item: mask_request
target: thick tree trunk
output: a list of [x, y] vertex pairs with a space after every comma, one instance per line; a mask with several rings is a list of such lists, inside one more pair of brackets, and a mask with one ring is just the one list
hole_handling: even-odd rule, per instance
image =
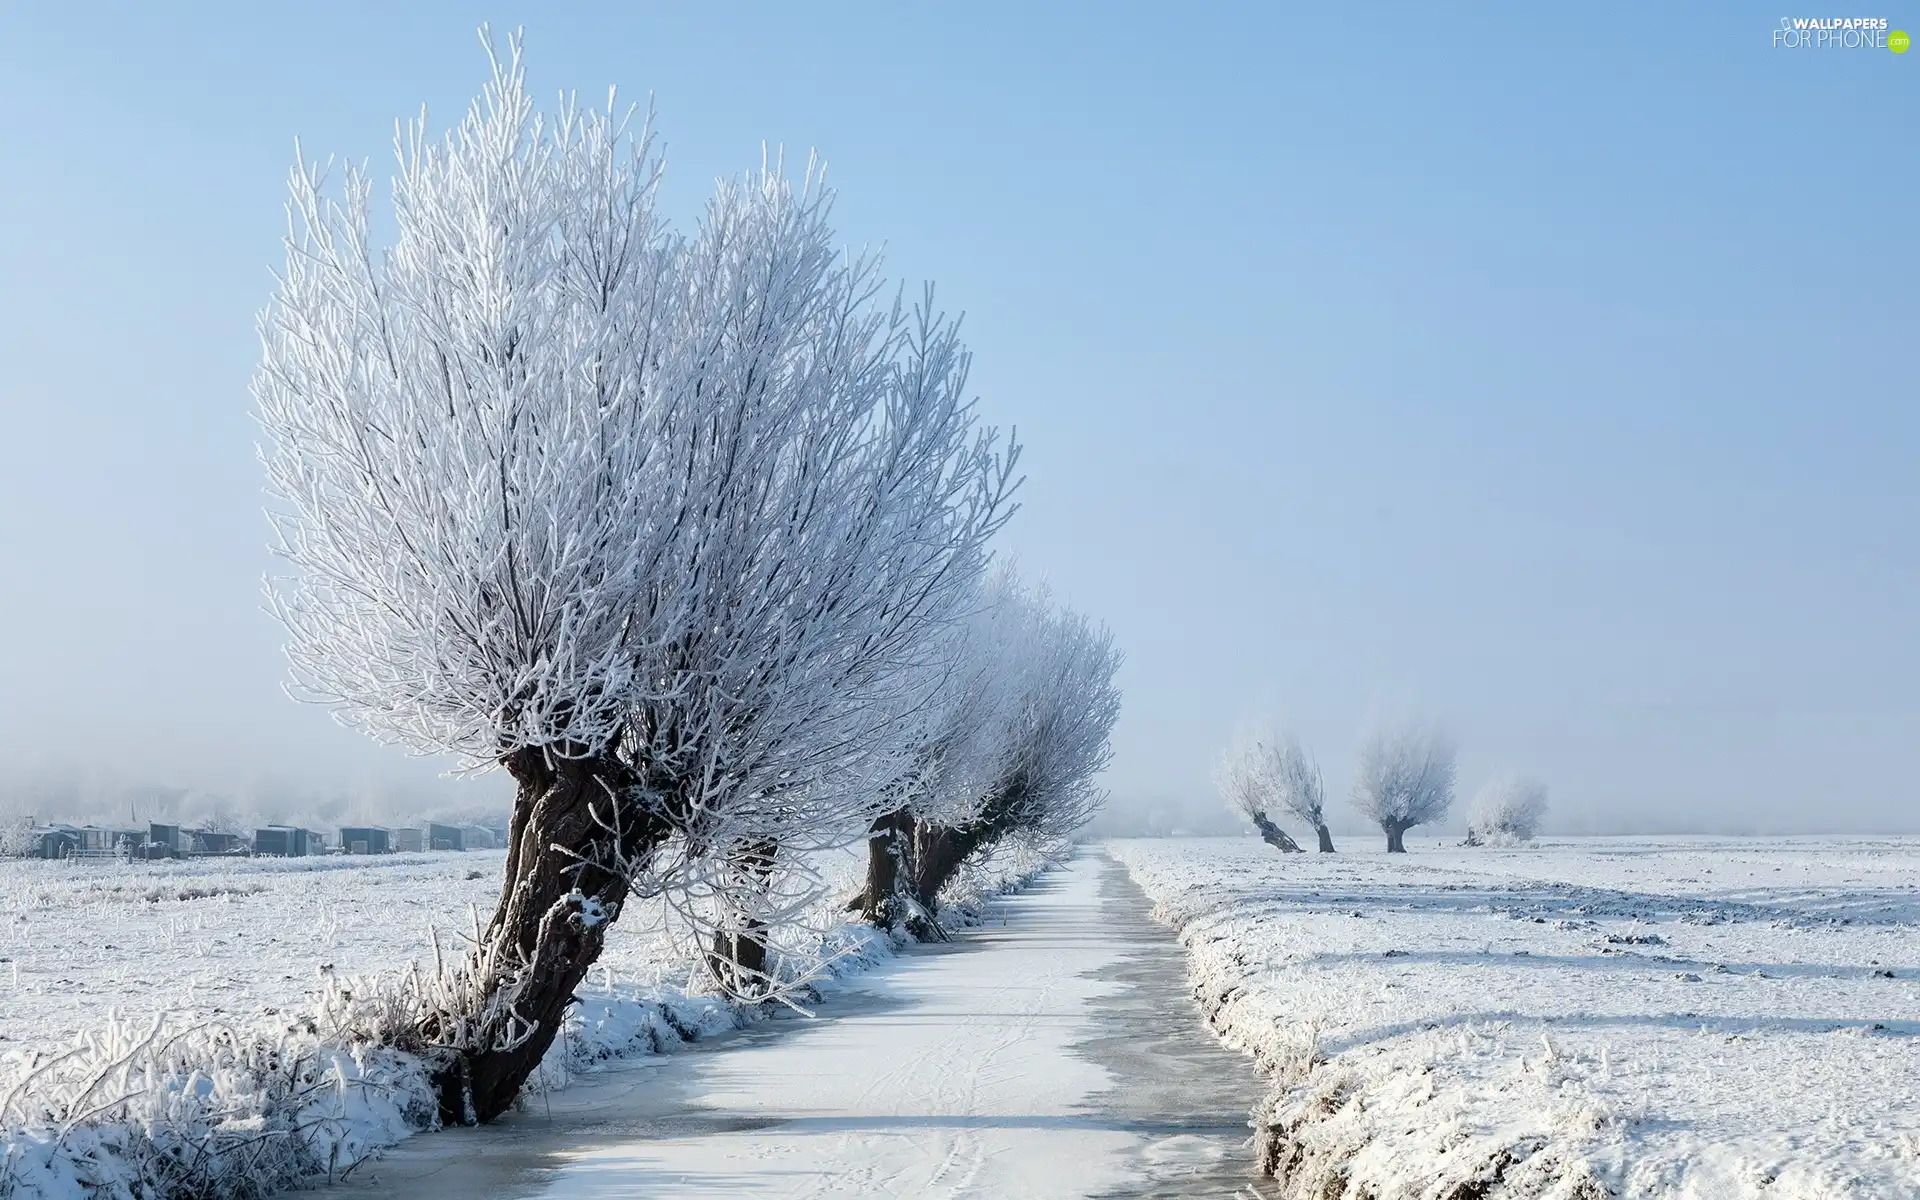
[[1391, 853], [1405, 853], [1404, 834], [1407, 827], [1396, 824], [1382, 825], [1387, 837], [1387, 850]]
[[716, 931], [708, 956], [709, 968], [721, 988], [736, 998], [751, 999], [768, 991], [766, 925], [750, 919], [740, 932]]
[[1255, 813], [1253, 819], [1260, 836], [1266, 843], [1285, 853], [1301, 853], [1301, 848], [1287, 833], [1268, 818], [1265, 813]]
[[910, 915], [907, 891], [915, 823], [912, 812], [902, 808], [876, 818], [870, 828], [866, 881], [863, 890], [849, 901], [847, 908], [875, 926], [887, 929], [894, 929]]
[[636, 780], [614, 756], [551, 757], [539, 750], [520, 750], [503, 760], [518, 784], [500, 900], [480, 942], [464, 966], [450, 1008], [427, 1018], [419, 1032], [441, 1055], [435, 1077], [443, 1123], [484, 1123], [506, 1111], [553, 1041], [580, 982], [603, 949], [605, 932], [628, 896], [629, 882], [623, 865], [643, 861], [668, 835], [664, 817], [620, 802]]
[[1324, 823], [1316, 824], [1316, 830], [1318, 841], [1318, 852], [1323, 853], [1335, 853], [1335, 847], [1329, 829]]
[[[937, 914], [938, 894], [969, 857], [986, 843], [989, 831], [984, 827], [973, 825], [956, 827], [929, 823], [919, 823], [914, 828], [908, 866], [908, 894], [929, 915]], [[935, 937], [941, 935], [937, 927], [932, 932]]]
[[[749, 1000], [764, 996], [770, 989], [772, 980], [767, 971], [768, 953], [766, 923], [758, 914], [749, 911], [740, 915], [737, 929], [718, 928], [707, 956], [708, 966], [717, 984], [732, 997]], [[769, 838], [750, 843], [736, 850], [732, 857], [740, 878], [735, 882], [751, 896], [762, 895], [776, 865], [778, 844]]]
[[1031, 798], [1025, 776], [1017, 773], [1002, 781], [983, 800], [977, 818], [960, 827], [917, 821], [911, 830], [910, 849], [905, 862], [906, 890], [917, 908], [909, 917], [909, 929], [918, 937], [944, 939], [946, 934], [937, 921], [938, 895], [970, 857], [994, 846], [1019, 828], [1027, 817], [1026, 806]]

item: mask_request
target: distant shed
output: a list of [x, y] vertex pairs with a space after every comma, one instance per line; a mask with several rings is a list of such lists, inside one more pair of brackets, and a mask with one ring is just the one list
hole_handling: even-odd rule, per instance
[[80, 834], [76, 828], [65, 826], [56, 826], [34, 830], [33, 854], [46, 859], [60, 859], [72, 856], [80, 847]]
[[350, 854], [386, 854], [391, 850], [389, 830], [381, 827], [343, 827], [340, 832], [341, 851]]
[[255, 831], [253, 850], [256, 855], [296, 857], [320, 854], [324, 853], [324, 838], [320, 834], [299, 827], [279, 826], [270, 826]]
[[460, 851], [465, 849], [462, 830], [457, 826], [429, 823], [425, 829], [427, 849]]
[[424, 845], [422, 831], [417, 828], [397, 828], [389, 831], [389, 845], [394, 852], [420, 852]]
[[77, 840], [70, 857], [100, 858], [130, 855], [145, 842], [146, 831], [107, 828], [92, 826], [83, 826], [72, 830]]
[[502, 840], [497, 838], [494, 832], [485, 826], [475, 825], [465, 825], [460, 827], [462, 839], [462, 848], [468, 850], [497, 849]]
[[150, 859], [164, 859], [185, 857], [187, 844], [184, 839], [182, 828], [175, 824], [156, 823], [150, 823], [144, 841], [135, 848], [135, 856]]

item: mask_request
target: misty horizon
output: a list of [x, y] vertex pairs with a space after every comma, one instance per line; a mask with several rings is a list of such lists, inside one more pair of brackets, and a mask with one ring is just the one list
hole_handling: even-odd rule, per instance
[[[1907, 60], [1769, 53], [1766, 20], [1731, 5], [1698, 14], [1703, 36], [1648, 41], [1636, 20], [1590, 23], [1559, 10], [1481, 26], [1439, 13], [1397, 13], [1393, 37], [1357, 37], [1344, 13], [1185, 12], [1140, 6], [1095, 36], [1065, 13], [761, 14], [759, 39], [737, 43], [723, 15], [531, 13], [525, 21], [534, 91], [653, 96], [671, 161], [660, 206], [687, 225], [713, 182], [754, 167], [764, 147], [821, 152], [844, 195], [833, 220], [847, 246], [886, 246], [891, 278], [938, 281], [943, 304], [964, 313], [981, 419], [1021, 431], [1027, 482], [999, 553], [1111, 628], [1126, 655], [1103, 830], [1236, 828], [1210, 777], [1241, 721], [1277, 712], [1324, 766], [1336, 834], [1362, 828], [1346, 801], [1355, 750], [1374, 714], [1405, 711], [1443, 724], [1460, 745], [1460, 800], [1504, 770], [1537, 774], [1552, 791], [1545, 833], [1920, 833], [1916, 528], [1920, 431], [1902, 346], [1919, 313], [1898, 239], [1920, 169], [1904, 154]], [[271, 292], [294, 142], [390, 173], [393, 122], [426, 106], [439, 131], [485, 78], [472, 12], [435, 4], [401, 14], [346, 6], [322, 24], [268, 9], [198, 23], [137, 9], [104, 23], [77, 9], [0, 15], [0, 95], [23, 119], [7, 135], [18, 187], [0, 195], [0, 348], [8, 360], [0, 490], [0, 813], [106, 819], [147, 795], [259, 814], [339, 813], [358, 819], [504, 808], [509, 784], [376, 743], [283, 694], [282, 632], [262, 607], [268, 543], [249, 382], [262, 352], [253, 324]], [[713, 72], [699, 49], [733, 44], [737, 70]], [[1781, 244], [1790, 230], [1839, 231], [1815, 244]], [[1814, 136], [1817, 165], [1780, 151]], [[796, 48], [823, 68], [794, 77]]]

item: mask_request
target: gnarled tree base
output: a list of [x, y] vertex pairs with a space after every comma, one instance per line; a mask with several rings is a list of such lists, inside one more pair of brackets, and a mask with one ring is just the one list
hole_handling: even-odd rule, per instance
[[605, 933], [629, 895], [627, 865], [643, 861], [668, 835], [663, 817], [639, 811], [627, 799], [635, 780], [629, 770], [610, 754], [571, 756], [522, 749], [504, 760], [518, 785], [500, 900], [478, 946], [450, 984], [447, 1009], [428, 1016], [419, 1032], [439, 1057], [435, 1078], [442, 1122], [453, 1124], [485, 1123], [506, 1112], [557, 1036], [575, 991], [603, 950]]
[[1253, 819], [1257, 829], [1263, 841], [1284, 853], [1302, 853], [1301, 847], [1282, 829], [1263, 813], [1256, 813]]
[[764, 925], [756, 922], [740, 933], [717, 931], [707, 955], [708, 968], [718, 986], [731, 997], [750, 1001], [764, 997], [771, 989], [771, 978], [768, 971], [769, 956]]
[[877, 817], [871, 826], [868, 841], [868, 861], [864, 887], [846, 905], [846, 911], [856, 912], [869, 923], [886, 930], [900, 930], [912, 917], [915, 906], [907, 891], [915, 821], [911, 812], [903, 808]]

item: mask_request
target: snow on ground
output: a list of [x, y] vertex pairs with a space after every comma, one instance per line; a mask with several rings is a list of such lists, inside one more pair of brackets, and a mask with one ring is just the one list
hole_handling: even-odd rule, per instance
[[[0, 1194], [44, 1197], [158, 1195], [156, 1175], [282, 1186], [317, 1172], [341, 1171], [433, 1120], [425, 1073], [412, 1057], [357, 1044], [396, 1012], [399, 980], [410, 964], [432, 967], [434, 933], [448, 946], [494, 905], [505, 852], [300, 859], [207, 859], [168, 863], [0, 861]], [[703, 972], [679, 940], [668, 936], [660, 906], [634, 903], [617, 923], [536, 1086], [559, 1086], [604, 1058], [657, 1051], [737, 1025], [748, 1016], [706, 992]], [[849, 853], [828, 866], [837, 883], [808, 916], [844, 972], [862, 968], [891, 950], [871, 929], [843, 922], [839, 910], [859, 861]], [[1033, 858], [1010, 857], [963, 880], [955, 901], [965, 905], [1038, 868]]]
[[469, 905], [489, 914], [497, 894], [505, 851], [364, 857], [200, 859], [172, 862], [0, 860], [0, 994], [5, 1000], [0, 1049], [61, 1044], [99, 1023], [108, 1006], [132, 1016], [166, 1011], [185, 1022], [305, 1013], [326, 967], [346, 976], [398, 971], [411, 960], [429, 957], [428, 926], [450, 933], [470, 928]]
[[1348, 842], [1337, 856], [1279, 855], [1251, 837], [1109, 843], [1189, 949], [1192, 984], [1216, 1031], [1273, 1075], [1274, 1091], [1255, 1111], [1289, 1196], [1611, 1196], [1807, 1198], [1920, 1196], [1920, 839], [1577, 839], [1512, 850], [1439, 848], [1425, 840], [1404, 857]]
[[1117, 948], [1097, 937], [1099, 862], [1083, 858], [1045, 884], [1007, 902], [1006, 927], [996, 925], [964, 943], [851, 985], [864, 993], [862, 1011], [815, 1023], [738, 1054], [716, 1056], [705, 1068], [698, 1092], [700, 1105], [734, 1118], [718, 1129], [646, 1138], [584, 1153], [547, 1181], [543, 1195], [585, 1198], [641, 1195], [1061, 1197], [1091, 1195], [1126, 1181], [1124, 1155], [1138, 1137], [1087, 1118], [1081, 1105], [1108, 1079], [1105, 1071], [1069, 1052], [1075, 1042], [1093, 1035], [1087, 1002], [1114, 987], [1090, 977], [1117, 956]]
[[1243, 1098], [1258, 1086], [1254, 1072], [1204, 1034], [1184, 993], [1184, 958], [1117, 865], [1091, 850], [1029, 888], [994, 903], [985, 921], [948, 943], [918, 947], [839, 987], [812, 1021], [769, 1021], [731, 1036], [725, 1053], [675, 1055], [622, 1063], [586, 1086], [554, 1096], [551, 1119], [537, 1106], [484, 1131], [462, 1130], [409, 1144], [356, 1177], [352, 1197], [385, 1200], [444, 1195], [476, 1200], [590, 1200], [597, 1197], [979, 1197], [988, 1200], [1252, 1195]]

